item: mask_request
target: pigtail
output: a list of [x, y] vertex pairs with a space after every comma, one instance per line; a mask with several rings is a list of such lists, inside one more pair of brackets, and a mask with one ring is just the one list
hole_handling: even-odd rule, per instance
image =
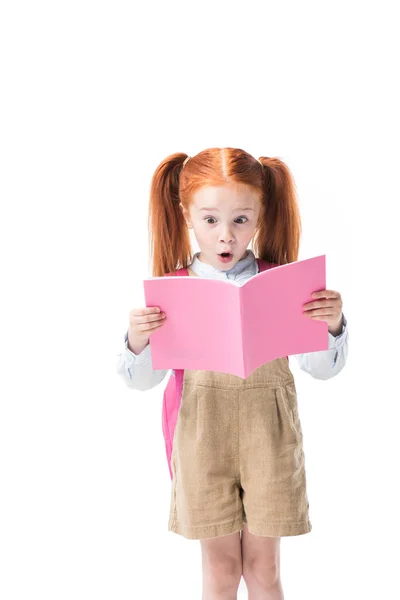
[[298, 257], [301, 232], [301, 222], [294, 181], [291, 173], [286, 164], [277, 158], [260, 157], [259, 161], [264, 171], [262, 209], [260, 213], [259, 224], [254, 235], [253, 244], [255, 255], [264, 260], [279, 265], [297, 261]]
[[169, 156], [160, 163], [152, 177], [150, 193], [148, 226], [149, 230], [149, 253], [152, 276], [162, 276], [167, 273], [171, 273], [182, 267], [187, 267], [192, 261], [190, 238], [186, 222], [183, 214], [179, 205], [180, 201], [179, 187], [180, 173], [187, 155], [182, 153], [177, 153]]

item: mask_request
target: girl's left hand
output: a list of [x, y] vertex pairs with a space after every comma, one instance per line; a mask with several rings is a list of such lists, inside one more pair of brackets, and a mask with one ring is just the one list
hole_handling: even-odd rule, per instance
[[328, 332], [335, 336], [340, 334], [342, 330], [343, 317], [342, 308], [343, 305], [340, 293], [332, 290], [322, 290], [312, 293], [312, 297], [316, 299], [316, 300], [303, 305], [305, 317], [306, 316], [310, 318], [324, 321], [328, 323]]

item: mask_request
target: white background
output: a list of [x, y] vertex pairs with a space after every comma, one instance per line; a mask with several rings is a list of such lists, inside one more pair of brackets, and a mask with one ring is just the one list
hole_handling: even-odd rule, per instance
[[[399, 598], [398, 562], [399, 510], [399, 449], [398, 286], [399, 130], [394, 2], [259, 2], [167, 3], [80, 2], [3, 2], [0, 13], [1, 107], [1, 280], [0, 549], [2, 599], [174, 599], [201, 598], [200, 544], [167, 531], [170, 483], [161, 426], [162, 393], [167, 380], [148, 392], [131, 391], [115, 372], [117, 353], [122, 351], [129, 311], [143, 303], [142, 279], [150, 274], [147, 258], [147, 214], [150, 180], [157, 165], [168, 155], [182, 150], [191, 156], [208, 147], [237, 146], [256, 156], [277, 156], [287, 163], [296, 180], [303, 224], [300, 259], [327, 254], [327, 287], [341, 292], [349, 329], [349, 358], [345, 368], [336, 378], [321, 382], [300, 371], [292, 360], [304, 438], [312, 533], [282, 539], [281, 572], [286, 600]], [[239, 598], [247, 598], [242, 582]]]

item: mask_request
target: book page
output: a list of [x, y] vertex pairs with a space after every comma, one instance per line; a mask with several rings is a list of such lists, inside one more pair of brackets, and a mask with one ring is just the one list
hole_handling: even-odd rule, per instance
[[241, 299], [243, 306], [243, 328], [245, 367], [246, 377], [257, 367], [274, 359], [294, 354], [328, 349], [328, 327], [326, 322], [313, 320], [303, 314], [303, 304], [313, 301], [311, 294], [315, 291], [326, 289], [325, 255], [309, 259], [294, 262], [267, 270], [248, 280], [241, 290]]
[[240, 368], [241, 362], [240, 358], [242, 345], [240, 321], [239, 287], [235, 285], [227, 285], [225, 281], [186, 276], [173, 276], [145, 279], [144, 284], [146, 306], [159, 306], [166, 315], [165, 325], [150, 336], [152, 362], [154, 369], [176, 369], [209, 370], [227, 373], [233, 373]]

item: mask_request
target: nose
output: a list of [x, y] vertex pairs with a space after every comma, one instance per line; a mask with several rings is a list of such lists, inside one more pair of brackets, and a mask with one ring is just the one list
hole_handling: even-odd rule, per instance
[[221, 230], [219, 237], [219, 241], [222, 243], [228, 244], [233, 242], [234, 240], [233, 236], [230, 230], [227, 227], [222, 229]]

